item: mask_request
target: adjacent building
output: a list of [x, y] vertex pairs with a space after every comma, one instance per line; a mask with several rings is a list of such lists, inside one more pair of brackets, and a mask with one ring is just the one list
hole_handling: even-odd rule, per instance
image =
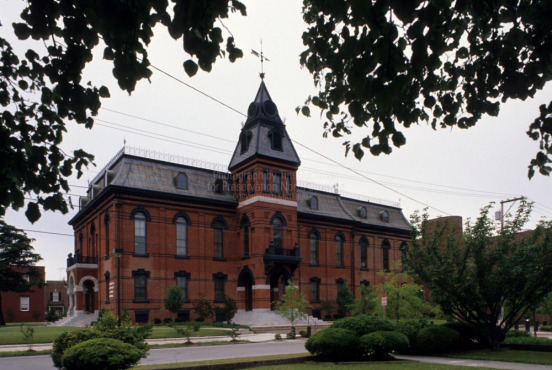
[[[43, 322], [45, 318], [44, 307], [44, 288], [41, 284], [31, 287], [29, 291], [18, 292], [18, 291], [0, 292], [2, 305], [3, 317], [6, 322]], [[44, 282], [45, 276], [45, 266], [33, 266], [32, 268], [37, 270], [39, 278], [34, 278], [27, 275], [23, 275], [27, 280], [34, 279]], [[17, 270], [25, 274], [29, 271], [28, 268], [18, 267], [12, 267], [12, 269]]]
[[273, 302], [279, 298], [288, 280], [292, 280], [311, 302], [314, 317], [319, 315], [321, 302], [336, 299], [338, 289], [346, 283], [357, 296], [359, 285], [380, 283], [379, 271], [392, 269], [409, 237], [410, 227], [400, 208], [342, 196], [335, 192], [327, 192], [297, 186], [297, 171], [302, 163], [263, 81], [249, 109], [247, 120], [239, 133], [235, 150], [227, 169], [217, 170], [179, 163], [177, 157], [152, 156], [125, 147], [112, 159], [92, 182], [87, 197], [82, 197], [79, 212], [70, 220], [75, 236], [75, 250], [67, 259], [69, 314], [108, 309], [119, 315], [125, 309], [137, 323], [174, 316], [164, 308], [163, 299], [170, 285], [180, 286], [185, 300], [179, 315], [183, 320], [194, 319], [192, 301], [202, 296], [217, 305], [228, 295], [237, 301], [239, 309], [245, 311], [270, 310]]

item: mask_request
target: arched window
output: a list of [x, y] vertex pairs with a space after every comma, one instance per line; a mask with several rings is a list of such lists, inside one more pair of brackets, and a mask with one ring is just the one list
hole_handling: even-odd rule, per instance
[[312, 196], [309, 200], [309, 207], [314, 210], [318, 210], [318, 198], [316, 196]]
[[309, 238], [310, 250], [310, 264], [313, 265], [319, 265], [319, 248], [318, 244], [320, 239], [320, 235], [318, 231], [316, 229], [312, 229], [309, 233], [308, 238]]
[[276, 249], [279, 249], [283, 247], [283, 227], [287, 225], [286, 224], [285, 220], [278, 212], [272, 217], [271, 221], [271, 225], [273, 230], [273, 238], [272, 240]]
[[225, 219], [217, 215], [212, 221], [211, 226], [213, 230], [214, 236], [214, 259], [224, 259], [224, 230], [228, 228]]
[[176, 256], [187, 256], [187, 223], [185, 217], [179, 217], [175, 220], [176, 232]]
[[336, 249], [336, 266], [339, 267], [343, 267], [344, 265], [344, 261], [343, 250], [345, 239], [342, 233], [337, 233], [334, 238]]
[[138, 256], [147, 256], [147, 246], [146, 248], [147, 237], [146, 222], [152, 221], [148, 211], [142, 206], [140, 206], [133, 210], [130, 217], [134, 222], [134, 254]]
[[110, 217], [109, 212], [107, 209], [104, 214], [104, 218], [105, 238], [105, 253], [106, 259], [109, 257], [110, 253], [110, 240], [109, 229]]
[[360, 239], [359, 244], [360, 248], [361, 264], [361, 269], [367, 269], [367, 256], [368, 248], [369, 244], [367, 238], [363, 235]]
[[382, 243], [382, 260], [383, 269], [386, 273], [390, 271], [389, 252], [389, 251], [391, 247], [389, 242], [386, 238]]
[[96, 255], [96, 229], [95, 224], [93, 221], [90, 228], [90, 234], [91, 248], [91, 252], [90, 256], [93, 257], [97, 256]]
[[242, 231], [242, 235], [243, 255], [245, 257], [249, 257], [250, 253], [250, 223], [249, 219], [247, 215], [243, 215], [243, 216], [240, 223], [240, 227]]
[[179, 189], [187, 190], [188, 188], [188, 178], [186, 174], [184, 173], [179, 173], [175, 178], [175, 186]]

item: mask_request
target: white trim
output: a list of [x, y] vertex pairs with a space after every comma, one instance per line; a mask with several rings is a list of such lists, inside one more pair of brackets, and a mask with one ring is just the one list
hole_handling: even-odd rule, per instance
[[77, 291], [83, 291], [83, 283], [87, 280], [92, 280], [94, 284], [94, 292], [98, 292], [98, 280], [94, 277], [90, 275], [89, 275], [82, 277], [78, 285]]
[[245, 287], [237, 287], [237, 290], [238, 292], [245, 291]]
[[282, 199], [271, 197], [261, 195], [259, 196], [254, 196], [243, 201], [239, 203], [238, 209], [239, 209], [246, 206], [256, 202], [262, 202], [279, 205], [284, 206], [288, 206], [297, 208], [297, 201], [294, 201]]
[[88, 264], [78, 263], [71, 266], [66, 269], [67, 272], [72, 271], [78, 268], [85, 268], [96, 269], [98, 268], [98, 264]]
[[270, 285], [253, 285], [252, 288], [254, 290], [268, 290], [270, 289]]

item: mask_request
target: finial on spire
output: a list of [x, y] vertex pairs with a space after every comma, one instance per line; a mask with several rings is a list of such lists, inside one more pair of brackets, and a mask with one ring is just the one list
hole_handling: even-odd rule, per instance
[[261, 70], [260, 77], [263, 81], [265, 75], [263, 67], [264, 60], [269, 61], [271, 60], [264, 56], [262, 46], [262, 38], [260, 41], [261, 47], [261, 49], [260, 53], [252, 49], [251, 52], [255, 56], [260, 58], [261, 66]]

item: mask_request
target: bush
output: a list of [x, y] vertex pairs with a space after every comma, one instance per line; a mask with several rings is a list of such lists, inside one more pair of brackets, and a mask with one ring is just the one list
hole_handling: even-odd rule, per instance
[[164, 318], [163, 321], [164, 324], [172, 324], [173, 322], [174, 321], [170, 318]]
[[275, 339], [277, 340], [281, 340], [282, 338], [281, 334], [277, 333], [275, 335]]
[[452, 329], [442, 326], [438, 326], [434, 325], [421, 329], [418, 334], [416, 340], [416, 350], [419, 352], [429, 354], [450, 352], [454, 349], [458, 342], [460, 337], [459, 333]]
[[452, 329], [459, 333], [460, 337], [459, 341], [457, 345], [459, 349], [471, 350], [474, 349], [487, 348], [489, 344], [488, 339], [483, 331], [474, 327], [463, 322], [454, 321], [456, 322], [450, 322], [443, 325], [448, 328]]
[[348, 317], [336, 320], [331, 326], [331, 328], [338, 328], [351, 330], [355, 332], [359, 337], [365, 334], [377, 331], [391, 331], [395, 330], [395, 326], [390, 322], [376, 316], [368, 315], [358, 315], [356, 316]]
[[540, 329], [540, 330], [549, 332], [552, 331], [552, 325], [543, 325]]
[[417, 320], [413, 320], [399, 321], [395, 326], [395, 331], [399, 332], [403, 334], [409, 339], [410, 347], [415, 348], [416, 346], [416, 342], [417, 336], [419, 331], [424, 328], [429, 326], [429, 322], [426, 318], [422, 318]]
[[154, 325], [160, 325], [162, 324], [162, 320], [159, 318], [154, 318], [153, 323], [154, 321]]
[[527, 337], [531, 337], [531, 335], [527, 332], [523, 330], [511, 330], [506, 333], [505, 338]]
[[51, 354], [52, 359], [55, 367], [62, 368], [62, 357], [65, 351], [70, 348], [81, 342], [91, 339], [100, 337], [100, 334], [98, 332], [91, 329], [81, 329], [70, 332], [64, 332], [54, 340], [52, 349]]
[[62, 358], [63, 367], [68, 370], [80, 370], [84, 369], [91, 370], [112, 370], [127, 369], [133, 366], [141, 359], [143, 354], [141, 350], [127, 343], [115, 339], [105, 338], [96, 338], [84, 341], [68, 349], [64, 354]]
[[305, 330], [301, 330], [299, 333], [302, 338], [307, 338], [307, 331]]
[[408, 338], [404, 334], [394, 331], [378, 331], [363, 335], [360, 339], [360, 345], [362, 350], [365, 355], [370, 355], [374, 357], [381, 358], [386, 356], [390, 353], [394, 351], [404, 352], [408, 350], [409, 346]]
[[504, 341], [503, 343], [507, 345], [513, 345], [511, 344], [522, 345], [537, 345], [552, 346], [552, 341], [551, 339], [540, 337], [542, 338], [536, 337], [528, 336], [526, 337], [507, 337]]
[[319, 332], [310, 337], [305, 344], [305, 348], [312, 354], [317, 356], [325, 360], [337, 361], [338, 360], [350, 360], [359, 357], [360, 341], [354, 331], [346, 329], [330, 327]]

